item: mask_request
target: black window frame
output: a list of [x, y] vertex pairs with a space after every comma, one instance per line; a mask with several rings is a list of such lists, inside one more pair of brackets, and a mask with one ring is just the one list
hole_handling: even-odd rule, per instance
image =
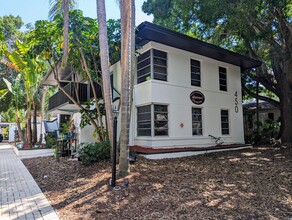
[[[168, 130], [169, 132], [168, 123], [169, 125], [168, 116], [168, 105], [162, 104], [153, 104], [153, 122], [154, 136], [168, 136]], [[159, 109], [159, 107], [163, 109], [164, 107], [165, 109], [163, 110]], [[161, 133], [163, 132], [167, 132], [165, 134]], [[160, 118], [157, 117], [160, 115]], [[159, 125], [160, 125], [160, 127], [156, 126]]]
[[137, 57], [137, 84], [147, 81], [149, 76], [151, 78], [152, 65], [151, 50], [149, 50], [145, 52]]
[[194, 86], [201, 87], [201, 62], [199, 60], [191, 59], [190, 58], [190, 63], [191, 79], [191, 85]]
[[168, 114], [168, 105], [166, 104], [150, 104], [148, 105], [138, 106], [136, 107], [137, 111], [137, 136], [141, 137], [146, 136], [150, 137], [159, 136], [168, 136], [169, 132], [169, 128], [168, 123], [169, 125]]
[[230, 122], [229, 117], [229, 110], [225, 109], [221, 109], [220, 114], [221, 118], [220, 116], [221, 120], [221, 134], [224, 135], [230, 135], [230, 127], [229, 120]]
[[227, 86], [228, 86], [227, 83], [227, 68], [223, 67], [219, 67], [219, 87], [220, 91], [224, 91], [226, 92], [228, 91]]
[[152, 51], [152, 55], [153, 73], [153, 79], [163, 81], [167, 81], [167, 52], [155, 49], [151, 49]]
[[[145, 106], [140, 106], [136, 107], [137, 111], [137, 136], [152, 136], [152, 105], [143, 105]], [[146, 124], [150, 124], [149, 128], [145, 127]], [[151, 132], [149, 134], [145, 134], [145, 130], [147, 133], [147, 131]], [[142, 117], [142, 120], [138, 120], [141, 119]], [[146, 114], [146, 118], [145, 116]], [[143, 133], [144, 131], [144, 135]], [[144, 128], [143, 126], [144, 125]]]
[[[202, 108], [194, 107], [192, 107], [192, 135], [195, 136], [202, 136], [203, 134], [203, 117]], [[196, 127], [196, 131], [198, 132], [195, 133], [195, 127], [194, 125], [196, 124], [200, 124], [200, 128]], [[199, 112], [194, 112], [198, 110], [199, 110]], [[199, 131], [200, 129], [200, 132], [197, 131]]]
[[167, 69], [168, 65], [168, 61], [167, 59], [168, 55], [167, 52], [160, 50], [152, 48], [151, 48], [137, 57], [137, 84], [139, 84], [149, 80], [149, 79], [153, 79], [163, 81], [167, 81], [168, 73]]

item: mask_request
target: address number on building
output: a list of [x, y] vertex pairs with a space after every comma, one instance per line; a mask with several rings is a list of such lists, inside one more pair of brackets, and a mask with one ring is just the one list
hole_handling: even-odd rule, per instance
[[190, 94], [190, 98], [193, 103], [199, 105], [204, 103], [205, 99], [204, 94], [199, 91], [194, 91]]
[[238, 95], [236, 90], [235, 95], [235, 104], [234, 102], [235, 106], [235, 111], [237, 114], [239, 110], [238, 105]]

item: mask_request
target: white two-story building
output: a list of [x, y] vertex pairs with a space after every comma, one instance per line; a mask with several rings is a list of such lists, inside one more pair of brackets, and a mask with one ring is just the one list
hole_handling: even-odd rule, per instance
[[[242, 71], [260, 66], [261, 62], [202, 41], [189, 37], [148, 22], [144, 22], [137, 27], [137, 35], [136, 42], [139, 47], [134, 82], [130, 132], [130, 146], [138, 148], [168, 149], [173, 148], [179, 149], [190, 148], [206, 148], [216, 145], [216, 137], [218, 143], [226, 145], [235, 144], [244, 144], [243, 115], [242, 109], [241, 76]], [[121, 85], [120, 64], [119, 62], [111, 66], [113, 91], [113, 98], [117, 98]], [[119, 99], [115, 99], [114, 105], [118, 106]]]

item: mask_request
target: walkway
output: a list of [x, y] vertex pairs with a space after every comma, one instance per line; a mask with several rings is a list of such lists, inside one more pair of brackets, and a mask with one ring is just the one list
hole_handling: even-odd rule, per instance
[[54, 209], [50, 205], [48, 201], [36, 183], [31, 175], [22, 162], [15, 154], [9, 144], [0, 143], [0, 220], [35, 220], [33, 219], [42, 220], [57, 220], [59, 219]]

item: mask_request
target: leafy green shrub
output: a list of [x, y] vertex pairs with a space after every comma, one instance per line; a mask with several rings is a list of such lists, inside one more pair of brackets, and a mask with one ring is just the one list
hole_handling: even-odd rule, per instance
[[264, 121], [264, 123], [259, 122], [259, 134], [255, 133], [257, 132], [248, 133], [250, 134], [245, 134], [245, 139], [246, 143], [248, 143], [260, 145], [264, 144], [267, 145], [274, 145], [277, 143], [276, 138], [278, 134], [280, 127], [280, 126], [279, 122], [268, 119]]
[[110, 143], [107, 141], [103, 142], [97, 143], [83, 143], [79, 145], [78, 146], [77, 152], [80, 159], [83, 164], [88, 165], [93, 163], [99, 160], [103, 160], [111, 158], [110, 157]]
[[57, 144], [57, 137], [55, 132], [50, 132], [46, 134], [45, 137], [46, 147], [49, 148], [54, 148]]

